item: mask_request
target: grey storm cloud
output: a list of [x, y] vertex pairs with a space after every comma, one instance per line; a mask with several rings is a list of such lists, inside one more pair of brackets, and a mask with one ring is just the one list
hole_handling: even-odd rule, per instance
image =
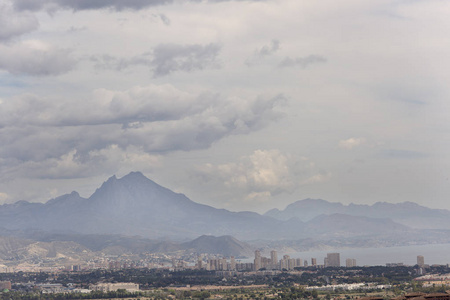
[[48, 76], [66, 73], [73, 69], [77, 62], [71, 57], [71, 52], [66, 49], [57, 49], [33, 42], [23, 43], [8, 46], [0, 45], [0, 68], [7, 71], [12, 74], [36, 76]]
[[280, 42], [277, 40], [272, 40], [270, 45], [268, 47], [267, 45], [258, 50], [256, 54], [259, 56], [265, 56], [270, 55], [276, 52], [280, 47]]
[[37, 162], [60, 157], [75, 150], [78, 158], [89, 158], [92, 152], [115, 146], [125, 149], [129, 147], [138, 147], [149, 153], [160, 153], [181, 150], [186, 151], [209, 148], [212, 143], [230, 135], [246, 134], [263, 128], [283, 115], [278, 108], [286, 99], [280, 95], [272, 97], [257, 97], [253, 99], [243, 99], [225, 97], [214, 93], [192, 94], [178, 90], [169, 85], [162, 86], [137, 87], [123, 92], [104, 90], [96, 91], [92, 99], [77, 102], [51, 99], [43, 99], [36, 96], [27, 95], [16, 98], [3, 100], [0, 104], [0, 143], [5, 146], [0, 149], [1, 158], [13, 162], [33, 161]]
[[327, 61], [325, 57], [317, 55], [308, 55], [310, 56], [293, 58], [287, 57], [282, 61], [280, 62], [279, 66], [280, 68], [293, 67], [297, 67], [305, 68], [312, 64], [321, 63], [326, 62]]
[[246, 66], [251, 66], [256, 64], [258, 63], [266, 57], [275, 54], [280, 48], [280, 44], [279, 40], [273, 39], [269, 45], [265, 45], [259, 49], [255, 50], [254, 54], [245, 61]]
[[[47, 10], [70, 9], [75, 11], [80, 10], [110, 9], [119, 11], [128, 9], [137, 10], [155, 6], [170, 4], [176, 2], [173, 0], [38, 0], [40, 1], [32, 0], [14, 0], [14, 5], [17, 10], [25, 10], [32, 11]], [[248, 0], [209, 0], [210, 3], [236, 1], [250, 1]], [[199, 2], [202, 0], [186, 0], [186, 2]], [[261, 2], [266, 0], [249, 0], [256, 2]]]
[[125, 0], [127, 1], [119, 0], [42, 0], [38, 1], [32, 0], [15, 0], [14, 5], [17, 10], [23, 10], [36, 11], [44, 9], [54, 9], [90, 10], [108, 8], [116, 10], [133, 9], [137, 10], [149, 7], [173, 3], [173, 0]]
[[159, 15], [155, 15], [160, 18], [160, 19], [165, 25], [169, 26], [171, 23], [170, 17], [169, 19], [165, 14], [157, 14]]
[[151, 67], [152, 59], [150, 53], [145, 53], [140, 55], [139, 55], [128, 58], [120, 58], [106, 54], [100, 55], [94, 55], [90, 57], [90, 61], [92, 61], [97, 69], [110, 69], [120, 71], [128, 68], [134, 66], [142, 66]]
[[104, 69], [109, 69], [122, 70], [134, 66], [146, 66], [150, 68], [154, 77], [161, 77], [179, 71], [189, 72], [211, 68], [218, 68], [219, 64], [217, 60], [217, 57], [221, 48], [220, 45], [211, 43], [207, 45], [200, 45], [196, 44], [190, 45], [162, 44], [155, 47], [153, 51], [129, 58], [119, 58], [108, 55], [102, 55], [92, 56], [91, 59], [97, 68]]
[[154, 56], [151, 64], [154, 68], [154, 75], [155, 77], [167, 75], [171, 73], [179, 70], [188, 72], [196, 70], [201, 70], [210, 67], [217, 67], [218, 65], [216, 58], [218, 55], [221, 47], [216, 44], [209, 44], [205, 46], [199, 45], [189, 45], [163, 44], [154, 48], [153, 54]]
[[0, 41], [6, 41], [14, 38], [21, 35], [37, 29], [39, 26], [38, 20], [32, 14], [26, 13], [16, 12], [6, 3], [0, 3]]

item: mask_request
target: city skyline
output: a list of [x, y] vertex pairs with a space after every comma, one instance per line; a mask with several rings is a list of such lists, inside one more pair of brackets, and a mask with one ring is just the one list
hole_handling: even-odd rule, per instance
[[[287, 270], [285, 271], [294, 270], [297, 268], [306, 268], [310, 267], [315, 268], [338, 268], [345, 267], [347, 268], [360, 267], [355, 258], [345, 258], [345, 264], [342, 266], [340, 258], [341, 256], [339, 252], [328, 253], [323, 258], [324, 264], [317, 264], [317, 257], [308, 257], [304, 255], [299, 257], [297, 252], [293, 258], [288, 254], [284, 254], [280, 260], [277, 259], [278, 255], [278, 251], [274, 250], [270, 250], [270, 258], [262, 255], [260, 250], [255, 250], [254, 255], [253, 263], [248, 263], [249, 259], [242, 261], [232, 256], [222, 256], [218, 258], [211, 258], [204, 261], [207, 264], [196, 264], [196, 269], [201, 269], [221, 271], [246, 271]], [[425, 259], [423, 255], [417, 255], [417, 267], [422, 268], [428, 267], [430, 266], [424, 263]], [[393, 263], [388, 261], [384, 265], [388, 267], [407, 266], [409, 265], [402, 262]], [[311, 264], [307, 263], [311, 260]], [[175, 263], [171, 264], [175, 267]]]

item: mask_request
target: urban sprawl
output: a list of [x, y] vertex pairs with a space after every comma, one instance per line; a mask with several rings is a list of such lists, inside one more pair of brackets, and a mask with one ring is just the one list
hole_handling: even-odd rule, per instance
[[208, 254], [147, 254], [139, 258], [125, 255], [115, 256], [107, 256], [68, 266], [58, 265], [58, 258], [24, 263], [14, 266], [3, 265], [3, 271], [0, 275], [0, 299], [103, 299], [107, 298], [172, 299], [206, 298], [245, 299], [339, 299], [407, 299], [418, 300], [449, 299], [450, 273], [449, 265], [427, 265], [423, 256], [417, 256], [417, 264], [410, 266], [399, 263], [388, 263], [384, 266], [358, 266], [354, 258], [345, 258], [345, 267], [341, 265], [340, 253], [328, 253], [323, 260], [323, 264], [318, 264], [317, 258], [292, 258], [288, 255], [284, 255], [279, 260], [277, 250], [270, 251], [270, 257], [263, 256], [260, 250], [256, 250], [253, 262], [245, 262], [232, 256], [227, 258]]

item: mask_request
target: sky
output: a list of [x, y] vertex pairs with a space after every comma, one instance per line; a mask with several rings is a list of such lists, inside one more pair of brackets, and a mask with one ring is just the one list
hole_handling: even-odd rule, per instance
[[152, 180], [197, 202], [234, 211], [248, 210], [263, 213], [272, 208], [281, 208], [300, 199], [319, 198], [334, 202], [366, 204], [410, 201], [433, 208], [450, 209], [450, 84], [450, 17], [450, 1], [380, 0], [313, 1], [305, 0], [0, 0], [0, 203], [13, 203], [20, 200], [40, 203], [75, 190], [87, 198], [111, 175], [121, 177], [132, 171], [139, 171]]

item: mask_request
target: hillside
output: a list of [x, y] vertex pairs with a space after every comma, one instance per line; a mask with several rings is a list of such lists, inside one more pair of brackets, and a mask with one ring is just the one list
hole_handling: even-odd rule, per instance
[[29, 231], [28, 238], [10, 237], [0, 236], [0, 261], [10, 264], [27, 263], [43, 260], [58, 261], [59, 264], [73, 264], [79, 261], [86, 261], [90, 258], [95, 257], [104, 257], [104, 255], [111, 255], [115, 256], [126, 255], [141, 255], [144, 253], [171, 253], [183, 251], [187, 253], [207, 253], [216, 255], [242, 257], [248, 256], [252, 254], [253, 250], [249, 245], [238, 240], [230, 236], [217, 237], [213, 236], [202, 236], [192, 241], [183, 243], [153, 240], [136, 237], [126, 237], [118, 235], [70, 235], [54, 234], [56, 235], [42, 233], [35, 236]]
[[251, 256], [254, 250], [249, 244], [240, 241], [236, 239], [231, 236], [226, 236], [218, 237], [204, 235], [190, 242], [185, 243], [181, 244], [184, 249], [195, 249], [195, 252], [212, 254], [221, 253], [226, 256]]

